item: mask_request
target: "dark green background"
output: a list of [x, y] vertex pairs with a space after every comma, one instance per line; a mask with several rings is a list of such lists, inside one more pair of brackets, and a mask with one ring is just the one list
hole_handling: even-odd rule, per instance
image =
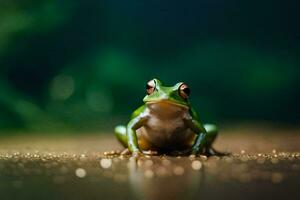
[[145, 85], [148, 80], [154, 77], [161, 79], [166, 85], [172, 85], [182, 80], [190, 85], [192, 91], [191, 100], [204, 121], [211, 121], [217, 123], [234, 123], [247, 121], [292, 124], [299, 123], [300, 80], [299, 75], [300, 53], [299, 6], [296, 1], [220, 0], [171, 1], [147, 0], [89, 0], [64, 1], [42, 0], [11, 0], [0, 2], [0, 130], [54, 131], [59, 130], [99, 130], [99, 128], [111, 128], [118, 122], [124, 123], [133, 109], [140, 105], [145, 94]]

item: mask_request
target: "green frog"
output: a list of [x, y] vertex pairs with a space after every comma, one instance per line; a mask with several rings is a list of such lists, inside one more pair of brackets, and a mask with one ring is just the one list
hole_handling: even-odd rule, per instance
[[192, 154], [197, 155], [201, 154], [212, 155], [223, 155], [223, 153], [218, 152], [211, 147], [218, 133], [218, 130], [216, 126], [212, 124], [202, 124], [199, 119], [198, 115], [192, 107], [189, 101], [189, 97], [191, 92], [187, 84], [180, 82], [171, 87], [166, 87], [157, 79], [153, 79], [148, 82], [146, 86], [147, 95], [143, 98], [144, 104], [134, 111], [127, 126], [120, 125], [115, 128], [115, 134], [117, 138], [126, 149], [123, 153], [130, 153], [134, 156], [146, 154], [156, 155], [157, 154]]

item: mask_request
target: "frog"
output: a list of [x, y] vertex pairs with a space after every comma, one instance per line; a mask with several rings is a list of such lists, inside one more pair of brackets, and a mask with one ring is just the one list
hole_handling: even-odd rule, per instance
[[213, 124], [202, 124], [198, 115], [189, 100], [191, 91], [188, 85], [184, 82], [180, 82], [170, 87], [165, 86], [160, 80], [154, 78], [147, 82], [146, 87], [146, 95], [143, 99], [143, 105], [139, 107], [133, 112], [127, 125], [119, 125], [115, 127], [115, 135], [118, 140], [125, 148], [122, 154], [131, 154], [134, 156], [167, 154], [174, 155], [191, 155], [198, 156], [203, 154], [207, 156], [215, 155], [220, 156], [225, 155], [225, 153], [217, 152], [212, 146], [218, 134], [218, 127]]

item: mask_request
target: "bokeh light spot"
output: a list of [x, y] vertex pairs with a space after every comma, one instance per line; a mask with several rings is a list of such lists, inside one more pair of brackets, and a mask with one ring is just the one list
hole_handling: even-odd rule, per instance
[[53, 79], [50, 86], [50, 95], [52, 99], [59, 100], [65, 100], [69, 98], [74, 92], [75, 84], [73, 77], [71, 76], [60, 74]]
[[81, 168], [77, 168], [75, 172], [76, 176], [80, 178], [84, 178], [86, 176], [86, 172], [85, 169]]
[[106, 92], [103, 90], [96, 90], [98, 91], [93, 90], [92, 91], [88, 91], [86, 95], [86, 102], [90, 109], [96, 112], [108, 113], [109, 112], [112, 110], [113, 104], [111, 96], [108, 92]]

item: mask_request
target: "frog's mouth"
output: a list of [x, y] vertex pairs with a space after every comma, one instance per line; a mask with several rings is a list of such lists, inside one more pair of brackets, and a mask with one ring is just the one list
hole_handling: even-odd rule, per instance
[[156, 101], [150, 101], [146, 102], [147, 105], [156, 104], [163, 104], [167, 105], [180, 107], [186, 109], [190, 108], [186, 105], [180, 103], [174, 102], [176, 101], [164, 100], [158, 100]]

